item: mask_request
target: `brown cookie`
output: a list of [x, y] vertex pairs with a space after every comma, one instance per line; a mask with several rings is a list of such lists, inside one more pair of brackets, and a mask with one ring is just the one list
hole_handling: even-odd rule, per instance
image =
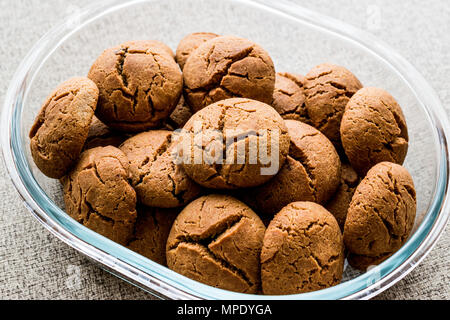
[[348, 209], [354, 193], [357, 186], [360, 180], [356, 171], [352, 168], [350, 164], [342, 162], [341, 178], [341, 182], [336, 192], [330, 200], [326, 205], [325, 208], [334, 215], [342, 231], [343, 231]]
[[177, 144], [172, 141], [172, 132], [165, 130], [152, 130], [150, 131], [141, 133], [130, 138], [123, 143], [120, 148], [128, 157], [130, 164], [131, 184], [135, 188], [139, 202], [150, 207], [169, 208], [181, 206], [187, 203], [199, 195], [201, 188], [190, 179], [185, 173], [182, 167], [174, 162], [174, 157], [172, 153]]
[[160, 126], [174, 109], [179, 100], [182, 90], [183, 82], [181, 70], [169, 52], [167, 46], [157, 41], [130, 41], [116, 47], [105, 50], [96, 61], [91, 68], [89, 76], [97, 85], [100, 91], [98, 107], [96, 111], [97, 117], [111, 128], [127, 132], [137, 132]]
[[309, 116], [305, 104], [304, 84], [305, 80], [303, 76], [287, 73], [277, 73], [273, 98], [272, 105], [279, 114], [285, 119], [289, 119], [301, 121], [305, 123], [309, 123]]
[[272, 216], [278, 212], [285, 206], [292, 202], [299, 201], [310, 201], [319, 203], [323, 203], [331, 197], [339, 186], [341, 171], [341, 165], [339, 157], [332, 143], [321, 133], [316, 129], [304, 123], [294, 120], [286, 120], [285, 123], [288, 129], [290, 139], [290, 147], [289, 154], [284, 165], [276, 176], [263, 185], [252, 189], [245, 193], [244, 200], [259, 213]]
[[326, 63], [317, 66], [308, 72], [304, 86], [305, 90], [306, 99], [305, 103], [310, 121], [309, 123], [324, 133], [336, 147], [340, 148], [341, 143], [340, 138], [340, 123], [346, 106], [349, 100], [362, 86], [360, 82], [350, 71], [343, 67]]
[[166, 265], [166, 244], [169, 233], [173, 223], [178, 215], [179, 211], [178, 209], [168, 209], [154, 208], [143, 206], [137, 206], [137, 218], [134, 232], [131, 240], [126, 247], [162, 265]]
[[294, 202], [282, 209], [271, 222], [265, 233], [261, 255], [261, 277], [263, 293], [272, 295], [295, 294], [319, 290], [339, 284], [342, 278], [344, 259], [344, 248], [341, 231], [334, 217], [320, 205], [312, 202]]
[[350, 204], [344, 229], [344, 239], [346, 247], [350, 253], [375, 258], [383, 257], [397, 251], [406, 241], [413, 227], [416, 211], [416, 198], [413, 180], [407, 170], [398, 164], [382, 162], [372, 168], [358, 186]]
[[[221, 189], [233, 189], [257, 186], [267, 181], [277, 173], [284, 162], [289, 149], [289, 137], [285, 123], [279, 114], [270, 106], [258, 101], [240, 98], [234, 98], [225, 100], [212, 104], [193, 115], [183, 128], [186, 135], [186, 140], [182, 139], [184, 147], [187, 139], [189, 148], [183, 147], [183, 166], [186, 172], [194, 181], [208, 188]], [[265, 159], [263, 155], [268, 155]]]
[[175, 130], [183, 127], [193, 114], [191, 107], [186, 103], [184, 98], [182, 95], [176, 107], [169, 117], [165, 122], [164, 127], [165, 127], [170, 130]]
[[59, 179], [69, 170], [79, 157], [88, 134], [90, 124], [96, 108], [98, 97], [98, 90], [95, 84], [87, 78], [77, 77], [68, 80], [59, 85], [47, 98], [34, 122], [29, 134], [31, 154], [36, 165], [45, 175], [52, 178]]
[[219, 36], [217, 34], [204, 32], [200, 32], [198, 33], [193, 33], [188, 35], [181, 40], [177, 48], [176, 53], [176, 60], [179, 65], [182, 70], [190, 54], [195, 50], [202, 44], [207, 41]]
[[169, 268], [187, 277], [212, 286], [228, 290], [245, 293], [256, 293], [260, 286], [260, 264], [259, 257], [265, 230], [263, 223], [255, 213], [243, 203], [232, 197], [224, 195], [209, 195], [199, 198], [191, 203], [182, 211], [173, 224], [167, 243], [167, 263]]
[[345, 110], [341, 125], [341, 133], [342, 143], [346, 154], [351, 164], [361, 175], [365, 175], [368, 170], [376, 164], [383, 161], [387, 161], [399, 164], [402, 164], [406, 156], [408, 147], [408, 132], [405, 119], [402, 111], [400, 107], [393, 97], [387, 92], [381, 89], [371, 87], [367, 87], [358, 91], [350, 100]]
[[85, 150], [101, 146], [104, 147], [110, 145], [116, 147], [118, 147], [121, 143], [127, 139], [127, 135], [123, 133], [115, 131], [111, 129], [102, 122], [94, 115], [89, 130], [88, 136], [84, 145], [83, 150]]
[[66, 211], [70, 216], [83, 225], [120, 244], [126, 245], [132, 236], [136, 217], [136, 193], [128, 182], [129, 172], [128, 160], [122, 151], [111, 146], [90, 149], [82, 153], [78, 163], [69, 174], [62, 179]]
[[188, 104], [192, 107], [194, 112], [198, 111], [210, 104], [222, 100], [235, 97], [240, 97], [254, 99], [268, 104], [272, 102], [275, 79], [275, 72], [273, 63], [269, 55], [258, 45], [248, 40], [231, 36], [221, 36], [210, 40], [204, 43], [191, 53], [185, 64], [183, 71], [185, 88], [184, 94]]

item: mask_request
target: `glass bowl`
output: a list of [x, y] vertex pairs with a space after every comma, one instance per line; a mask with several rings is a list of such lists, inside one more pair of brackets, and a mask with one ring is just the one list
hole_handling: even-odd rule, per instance
[[[369, 298], [393, 285], [414, 268], [433, 247], [443, 230], [449, 217], [448, 184], [448, 148], [449, 126], [447, 116], [432, 88], [408, 62], [372, 36], [343, 23], [285, 1], [247, 0], [212, 1], [208, 0], [113, 0], [99, 2], [78, 12], [44, 36], [28, 54], [18, 69], [7, 92], [2, 117], [2, 145], [5, 162], [12, 180], [30, 212], [53, 234], [118, 276], [162, 298], [245, 299], [344, 299]], [[60, 82], [74, 76], [86, 75], [91, 64], [103, 50], [128, 40], [149, 39], [161, 40], [175, 49], [180, 39], [187, 33], [204, 31], [241, 36], [261, 44], [271, 55], [278, 71], [305, 73], [313, 66], [323, 62], [331, 62], [345, 66], [357, 75], [364, 85], [381, 87], [391, 92], [403, 108], [409, 128], [410, 146], [405, 165], [413, 175], [417, 191], [418, 209], [413, 232], [406, 244], [394, 255], [378, 266], [361, 275], [347, 266], [343, 282], [334, 287], [310, 293], [282, 296], [257, 296], [231, 292], [204, 285], [180, 275], [125, 248], [78, 224], [63, 211], [61, 186], [58, 181], [49, 179], [41, 174], [31, 159], [27, 134], [45, 96]]]

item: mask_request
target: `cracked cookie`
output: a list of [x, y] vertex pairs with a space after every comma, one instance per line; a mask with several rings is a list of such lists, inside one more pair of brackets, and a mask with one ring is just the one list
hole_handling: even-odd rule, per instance
[[271, 216], [278, 212], [285, 206], [294, 201], [311, 201], [319, 203], [323, 203], [331, 197], [338, 187], [340, 182], [341, 169], [341, 165], [339, 157], [332, 143], [319, 131], [311, 126], [296, 120], [285, 120], [290, 138], [290, 147], [288, 156], [284, 165], [276, 176], [263, 185], [249, 190], [244, 196], [244, 201], [254, 208], [259, 213]]
[[344, 67], [326, 63], [317, 66], [310, 70], [305, 77], [304, 91], [306, 98], [305, 102], [309, 123], [321, 131], [339, 149], [341, 145], [340, 136], [340, 125], [344, 110], [349, 100], [362, 86], [359, 80], [348, 70]]
[[333, 214], [337, 221], [342, 231], [343, 231], [348, 209], [354, 193], [357, 186], [360, 180], [358, 175], [354, 169], [348, 163], [342, 162], [341, 171], [341, 180], [340, 185], [336, 192], [326, 205], [325, 207], [329, 212]]
[[198, 48], [202, 44], [214, 38], [218, 37], [218, 35], [214, 33], [202, 32], [194, 33], [188, 35], [181, 40], [177, 48], [176, 53], [176, 60], [182, 70], [183, 70], [185, 64], [190, 54]]
[[122, 151], [111, 146], [90, 149], [82, 153], [77, 164], [68, 175], [62, 178], [66, 211], [70, 216], [80, 223], [98, 233], [122, 245], [126, 245], [131, 238], [136, 218], [136, 193], [128, 182], [129, 172], [128, 160]]
[[273, 63], [269, 55], [258, 45], [246, 39], [230, 36], [220, 36], [205, 42], [192, 52], [187, 60], [183, 70], [184, 80], [184, 92], [187, 103], [191, 106], [194, 112], [198, 111], [210, 104], [222, 100], [235, 97], [249, 98], [269, 104], [272, 102], [275, 80], [275, 72]]
[[100, 91], [99, 100], [96, 115], [100, 120], [113, 129], [128, 132], [138, 132], [157, 127], [161, 125], [174, 109], [179, 100], [182, 90], [183, 82], [181, 70], [170, 53], [168, 47], [157, 41], [130, 41], [116, 47], [105, 50], [95, 62], [91, 68], [88, 77], [96, 83]]
[[200, 185], [215, 189], [233, 189], [256, 186], [262, 184], [272, 178], [282, 166], [289, 151], [289, 137], [286, 126], [282, 118], [271, 106], [258, 101], [241, 98], [233, 98], [214, 103], [194, 114], [184, 127], [183, 144], [186, 137], [190, 148], [183, 147], [183, 166], [187, 174]]
[[131, 250], [136, 252], [162, 265], [166, 265], [166, 244], [169, 233], [173, 223], [179, 213], [179, 209], [171, 209], [155, 208], [144, 206], [137, 206], [137, 218], [133, 235], [127, 247]]
[[169, 268], [187, 277], [218, 288], [245, 293], [257, 293], [260, 287], [260, 263], [259, 259], [265, 228], [259, 217], [247, 206], [233, 197], [225, 195], [209, 195], [199, 198], [191, 203], [182, 211], [173, 224], [167, 243], [167, 263]]
[[182, 206], [198, 196], [202, 189], [188, 177], [181, 166], [176, 164], [173, 153], [176, 147], [176, 142], [172, 140], [172, 132], [165, 130], [151, 130], [134, 136], [125, 141], [120, 147], [129, 159], [130, 167], [131, 183], [136, 191], [139, 203], [152, 207], [168, 208]]
[[352, 266], [357, 267], [362, 264], [363, 258], [381, 261], [379, 258], [386, 258], [399, 249], [406, 241], [413, 227], [416, 211], [416, 195], [413, 181], [408, 171], [400, 165], [383, 161], [373, 167], [357, 187], [349, 208], [344, 228], [344, 239], [346, 247], [352, 255], [363, 256], [358, 258], [359, 262]]
[[89, 128], [88, 136], [84, 145], [83, 150], [85, 150], [97, 147], [104, 147], [110, 145], [116, 147], [118, 147], [121, 143], [127, 139], [126, 135], [120, 132], [117, 132], [111, 129], [102, 122], [95, 116], [93, 116], [91, 124]]
[[401, 108], [392, 96], [384, 90], [378, 88], [368, 87], [360, 90], [351, 98], [345, 110], [340, 129], [341, 133], [342, 143], [346, 154], [351, 164], [359, 174], [364, 175], [371, 167], [380, 162], [385, 161], [402, 164], [406, 156], [408, 148], [408, 132], [405, 119]]
[[262, 289], [264, 294], [277, 295], [303, 293], [322, 289], [339, 284], [342, 278], [344, 259], [344, 248], [341, 231], [333, 215], [320, 205], [312, 202], [294, 202], [282, 209], [274, 218], [269, 225], [265, 233], [261, 255], [261, 273]]
[[59, 85], [47, 98], [34, 122], [29, 133], [31, 154], [35, 163], [42, 173], [51, 178], [59, 179], [75, 164], [81, 152], [86, 139], [88, 135], [89, 129], [97, 104], [99, 92], [97, 87], [91, 80], [81, 77], [77, 77], [68, 80]]
[[305, 123], [309, 123], [309, 117], [306, 109], [305, 102], [304, 84], [305, 80], [303, 76], [287, 73], [277, 73], [273, 98], [272, 105], [279, 114], [285, 119], [289, 119], [301, 121]]

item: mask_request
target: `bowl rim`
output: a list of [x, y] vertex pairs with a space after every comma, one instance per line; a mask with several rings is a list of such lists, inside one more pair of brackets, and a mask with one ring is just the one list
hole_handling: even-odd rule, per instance
[[[64, 22], [54, 27], [40, 39], [21, 62], [10, 84], [5, 98], [1, 121], [3, 132], [1, 140], [4, 163], [12, 181], [28, 209], [39, 222], [58, 238], [100, 264], [117, 276], [161, 297], [180, 299], [281, 299], [368, 299], [385, 290], [400, 280], [422, 261], [438, 240], [450, 218], [448, 187], [449, 169], [448, 137], [450, 137], [450, 127], [447, 114], [433, 89], [413, 66], [389, 47], [372, 35], [338, 20], [299, 6], [286, 0], [226, 0], [234, 3], [238, 3], [273, 12], [314, 28], [323, 30], [361, 47], [390, 65], [415, 94], [435, 128], [434, 139], [439, 143], [437, 153], [438, 164], [436, 169], [437, 178], [434, 195], [425, 217], [417, 230], [399, 251], [378, 266], [357, 277], [333, 287], [309, 293], [280, 296], [265, 296], [236, 293], [211, 287], [197, 282], [180, 275], [113, 242], [77, 223], [51, 201], [36, 181], [27, 163], [24, 151], [20, 143], [21, 135], [20, 117], [29, 88], [28, 84], [33, 82], [35, 76], [51, 54], [71, 35], [96, 19], [115, 11], [135, 4], [157, 2], [162, 0], [103, 0], [85, 7]], [[67, 22], [77, 20], [76, 26]]]

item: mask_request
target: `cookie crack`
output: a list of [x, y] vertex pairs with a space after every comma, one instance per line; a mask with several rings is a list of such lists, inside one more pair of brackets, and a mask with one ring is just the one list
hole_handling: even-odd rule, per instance
[[314, 77], [308, 77], [307, 80], [309, 81], [313, 81], [321, 78], [322, 77], [330, 74], [333, 73], [333, 70], [327, 70], [329, 71], [324, 71], [322, 72], [318, 75]]
[[116, 55], [118, 55], [118, 59], [116, 64], [116, 68], [118, 73], [122, 80], [122, 82], [125, 88], [128, 89], [128, 80], [126, 76], [123, 71], [125, 60], [128, 53], [128, 47], [126, 47], [116, 52]]
[[[243, 59], [244, 59], [250, 55], [254, 49], [253, 47], [249, 47], [239, 52], [233, 56], [228, 57], [224, 57], [223, 60], [228, 60], [222, 70], [216, 70], [209, 74], [209, 80], [205, 84], [200, 87], [194, 88], [187, 88], [193, 90], [198, 90], [203, 92], [210, 91], [221, 86], [219, 86], [222, 80], [225, 75], [229, 74], [229, 70], [234, 63]], [[207, 70], [210, 69], [212, 63], [211, 60], [211, 56], [215, 50], [215, 46], [213, 46], [206, 57], [204, 58], [207, 63]]]
[[304, 168], [306, 173], [308, 177], [308, 183], [310, 187], [310, 188], [313, 192], [313, 195], [316, 202], [317, 200], [317, 195], [316, 180], [314, 172], [315, 168], [310, 165], [306, 155], [303, 151], [298, 148], [296, 148], [297, 153], [294, 157], [290, 152], [289, 156], [293, 159], [299, 162], [300, 165]]
[[168, 150], [171, 144], [172, 136], [173, 135], [169, 134], [159, 148], [154, 152], [153, 157], [151, 161], [150, 167], [144, 172], [142, 172], [142, 166], [149, 163], [151, 158], [147, 156], [142, 163], [138, 168], [139, 172], [140, 172], [138, 181], [135, 183], [135, 187], [137, 187], [141, 184], [142, 184], [144, 179], [151, 174], [151, 169], [153, 165], [158, 159], [161, 156]]
[[[168, 250], [173, 250], [177, 249], [179, 245], [184, 243], [196, 245], [202, 247], [205, 251], [215, 262], [219, 263], [222, 267], [231, 271], [237, 275], [243, 280], [251, 287], [255, 284], [252, 282], [246, 272], [224, 259], [215, 254], [209, 247], [213, 243], [222, 235], [227, 231], [231, 229], [242, 221], [245, 216], [241, 213], [246, 209], [242, 209], [241, 212], [227, 220], [223, 221], [216, 229], [212, 234], [204, 236], [205, 237], [190, 235], [185, 233], [177, 237], [176, 241], [173, 245], [168, 248]], [[205, 205], [202, 203], [202, 207]]]
[[184, 203], [184, 195], [186, 191], [187, 190], [183, 190], [178, 193], [176, 191], [176, 183], [175, 181], [169, 173], [167, 176], [172, 185], [171, 191], [170, 191], [172, 195], [180, 204]]
[[379, 219], [382, 222], [386, 229], [389, 235], [389, 242], [390, 244], [392, 240], [398, 240], [402, 238], [399, 235], [395, 234], [393, 228], [392, 224], [386, 219], [384, 218], [377, 208], [369, 204], [361, 204], [360, 202], [360, 206], [364, 209], [362, 210], [368, 211], [367, 207], [372, 209], [372, 210]]
[[392, 115], [396, 124], [397, 127], [400, 131], [400, 136], [406, 140], [407, 140], [407, 129], [405, 124], [401, 119], [400, 115], [381, 99], [380, 100], [381, 102]]
[[206, 55], [205, 59], [207, 63], [207, 65], [206, 69], [208, 70], [210, 68], [211, 62], [211, 56], [213, 53], [215, 49], [215, 45], [216, 47], [215, 43], [210, 49], [208, 52], [207, 57]]
[[[222, 133], [223, 135], [223, 130], [225, 126], [225, 120], [227, 111], [227, 107], [223, 107], [220, 114], [218, 122], [218, 131]], [[216, 173], [207, 178], [205, 182], [208, 182], [218, 177], [222, 177], [223, 164], [219, 163], [214, 163], [214, 169]], [[226, 147], [223, 143], [222, 146], [222, 159], [225, 155], [226, 149]], [[228, 183], [225, 178], [225, 181], [228, 185]]]
[[[222, 267], [222, 268], [227, 270], [235, 275], [246, 283], [249, 287], [253, 287], [255, 284], [248, 277], [245, 272], [227, 261], [221, 258], [216, 255], [207, 247], [197, 242], [187, 241], [183, 241], [179, 243], [178, 243], [177, 247], [181, 244], [189, 244], [197, 246], [203, 249], [208, 256]], [[176, 247], [171, 249], [170, 250], [176, 249]]]
[[[397, 201], [396, 205], [394, 209], [394, 217], [397, 223], [400, 223], [398, 222], [399, 214], [399, 204], [402, 203], [405, 207], [407, 206], [405, 201], [402, 196], [398, 182], [393, 175], [390, 169], [388, 172], [389, 179], [392, 181], [393, 185], [392, 192], [395, 194]], [[407, 228], [408, 226], [407, 222], [407, 218], [405, 215], [404, 220], [404, 234], [400, 236], [402, 243], [408, 236]], [[415, 202], [415, 192], [409, 186], [403, 185], [403, 186], [406, 191], [412, 198]], [[413, 194], [410, 193], [413, 192]]]
[[116, 222], [115, 220], [106, 216], [105, 216], [93, 208], [92, 204], [86, 199], [84, 199], [84, 203], [88, 208], [88, 212], [85, 218], [83, 219], [82, 220], [82, 224], [84, 224], [88, 222], [90, 220], [91, 214], [95, 214], [96, 215], [101, 219], [112, 224], [112, 226], [114, 226]]
[[137, 102], [138, 98], [139, 87], [137, 87], [135, 92], [133, 96], [132, 102], [132, 106], [131, 113], [133, 115], [135, 115], [136, 111]]

